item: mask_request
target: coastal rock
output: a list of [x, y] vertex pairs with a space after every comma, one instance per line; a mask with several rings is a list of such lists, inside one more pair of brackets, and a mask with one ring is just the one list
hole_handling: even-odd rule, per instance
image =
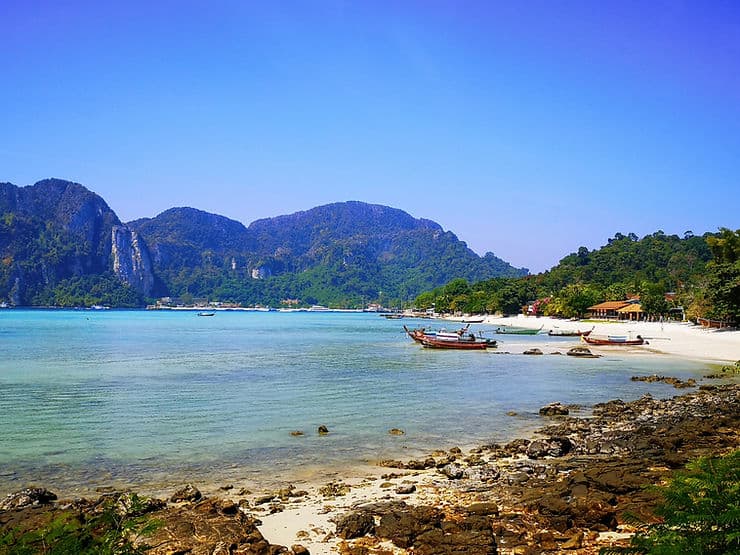
[[350, 486], [341, 482], [331, 482], [326, 485], [320, 488], [319, 492], [322, 496], [331, 498], [346, 495], [350, 490]]
[[130, 492], [125, 492], [121, 493], [117, 493], [113, 496], [116, 500], [115, 508], [119, 515], [134, 516], [139, 516], [157, 511], [165, 507], [166, 503], [164, 500], [143, 496]]
[[565, 406], [558, 402], [554, 402], [544, 406], [539, 409], [539, 414], [543, 416], [548, 416], [569, 415], [569, 409]]
[[358, 538], [367, 535], [373, 534], [375, 530], [375, 522], [373, 516], [366, 512], [359, 511], [346, 514], [336, 521], [336, 535], [341, 538], [346, 539]]
[[181, 502], [191, 502], [200, 500], [202, 496], [201, 492], [196, 487], [191, 484], [187, 484], [186, 486], [177, 491], [170, 497], [170, 501], [174, 503]]
[[638, 381], [650, 383], [660, 382], [668, 384], [678, 389], [696, 387], [696, 381], [692, 378], [684, 381], [674, 377], [668, 377], [656, 375], [651, 375], [649, 376], [632, 376], [630, 381]]
[[424, 470], [434, 468], [438, 465], [434, 458], [430, 457], [423, 460], [411, 460], [400, 468], [405, 468], [411, 470]]
[[416, 486], [413, 484], [403, 484], [405, 485], [401, 485], [396, 488], [395, 493], [399, 495], [408, 495], [414, 493], [416, 490]]
[[324, 425], [320, 425], [317, 430], [318, 434], [321, 435], [325, 435], [329, 434], [329, 432], [328, 428]]
[[397, 428], [391, 428], [388, 433], [391, 435], [397, 435], [395, 436], [405, 435], [405, 431], [401, 429]]
[[28, 507], [48, 504], [57, 499], [56, 494], [44, 488], [27, 488], [8, 495], [0, 502], [0, 511], [18, 510]]
[[458, 554], [481, 555], [493, 555], [497, 552], [495, 539], [489, 518], [477, 515], [457, 515], [449, 520], [439, 508], [425, 506], [413, 507], [403, 503], [389, 505], [379, 509], [380, 521], [375, 530], [377, 537], [390, 540], [397, 547], [409, 550], [418, 555], [451, 555]]
[[160, 527], [150, 536], [137, 540], [140, 546], [145, 543], [154, 547], [147, 551], [147, 555], [172, 555], [176, 553], [186, 553], [190, 555], [202, 555], [242, 553], [246, 555], [269, 555], [287, 552], [287, 548], [280, 546], [271, 546], [264, 538], [257, 528], [254, 520], [239, 511], [231, 514], [223, 513], [220, 500], [206, 500], [199, 503], [164, 509], [152, 514], [160, 523]]
[[543, 355], [543, 352], [538, 348], [530, 348], [532, 349], [528, 349], [523, 352], [524, 355]]
[[455, 464], [448, 464], [440, 469], [440, 472], [446, 476], [451, 480], [457, 480], [463, 478], [465, 473], [464, 469], [460, 466]]
[[529, 444], [526, 453], [529, 458], [536, 459], [547, 457], [560, 457], [566, 455], [572, 450], [573, 446], [570, 440], [566, 437], [552, 437], [547, 439], [534, 441]]

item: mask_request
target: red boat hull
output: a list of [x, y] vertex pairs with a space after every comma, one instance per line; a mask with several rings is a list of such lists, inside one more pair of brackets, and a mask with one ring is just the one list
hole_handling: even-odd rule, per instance
[[429, 338], [425, 338], [421, 342], [423, 346], [429, 348], [464, 350], [483, 350], [487, 349], [489, 345], [485, 342], [479, 341], [470, 341], [462, 340], [456, 341], [438, 340]]

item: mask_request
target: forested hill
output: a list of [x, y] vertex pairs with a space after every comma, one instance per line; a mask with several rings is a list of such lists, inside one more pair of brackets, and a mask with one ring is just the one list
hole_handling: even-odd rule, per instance
[[740, 232], [722, 228], [718, 233], [706, 233], [700, 237], [688, 231], [681, 237], [659, 231], [641, 238], [631, 233], [627, 235], [618, 233], [599, 249], [590, 250], [583, 246], [565, 257], [553, 269], [540, 274], [514, 279], [495, 278], [469, 284], [461, 280], [454, 280], [444, 286], [424, 293], [415, 300], [419, 308], [434, 306], [442, 311], [519, 313], [524, 306], [541, 314], [566, 317], [585, 316], [588, 307], [603, 301], [616, 301], [638, 296], [643, 310], [650, 317], [684, 314], [690, 318], [712, 318], [730, 322], [740, 322]]
[[399, 209], [353, 201], [326, 205], [288, 215], [254, 221], [248, 228], [235, 221], [189, 208], [171, 209], [153, 218], [128, 223], [143, 236], [152, 251], [155, 269], [171, 295], [227, 299], [245, 303], [277, 304], [286, 299], [297, 299], [302, 302], [354, 306], [373, 300], [391, 304], [409, 300], [425, 289], [437, 286], [456, 277], [473, 280], [496, 276], [526, 275], [526, 269], [516, 269], [489, 253], [483, 257], [478, 256], [453, 234], [430, 220], [416, 219]]
[[140, 306], [158, 296], [193, 298], [277, 306], [288, 298], [303, 305], [319, 303], [337, 306], [357, 306], [374, 301], [395, 305], [412, 299], [421, 292], [456, 278], [478, 280], [499, 276], [526, 275], [526, 269], [517, 269], [489, 253], [482, 258], [468, 248], [464, 242], [432, 221], [414, 218], [401, 210], [358, 202], [342, 202], [252, 223], [249, 227], [225, 217], [190, 208], [173, 208], [156, 216], [123, 224], [103, 199], [80, 184], [50, 178], [24, 188], [8, 183], [0, 184], [0, 301], [19, 306], [36, 305], [73, 306], [103, 304], [114, 306]]
[[146, 249], [140, 248], [137, 236], [121, 222], [103, 199], [79, 184], [57, 179], [47, 179], [28, 187], [18, 187], [9, 183], [0, 183], [0, 300], [18, 305], [86, 304], [104, 298], [109, 303], [128, 306], [139, 305], [152, 291], [154, 280]]

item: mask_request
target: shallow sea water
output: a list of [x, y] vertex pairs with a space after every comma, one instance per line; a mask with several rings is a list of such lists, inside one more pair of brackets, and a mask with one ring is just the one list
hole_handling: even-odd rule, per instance
[[[708, 371], [704, 364], [653, 354], [627, 356], [614, 353], [600, 359], [426, 350], [413, 343], [404, 333], [401, 324], [420, 325], [420, 320], [387, 320], [375, 314], [339, 313], [220, 312], [207, 319], [185, 311], [80, 311], [0, 310], [0, 495], [35, 483], [67, 492], [83, 492], [110, 485], [154, 489], [188, 481], [277, 481], [318, 469], [337, 469], [385, 458], [410, 458], [440, 448], [508, 441], [542, 425], [537, 409], [551, 401], [587, 405], [616, 398], [632, 400], [646, 393], [666, 398], [681, 393], [668, 385], [631, 382], [630, 376], [658, 373], [683, 378], [699, 378]], [[529, 347], [565, 352], [574, 339], [539, 336], [499, 336], [499, 351], [518, 353]], [[332, 433], [320, 438], [315, 431], [324, 424]], [[403, 428], [404, 436], [389, 436], [389, 428]], [[290, 436], [295, 429], [306, 433], [301, 437]]]

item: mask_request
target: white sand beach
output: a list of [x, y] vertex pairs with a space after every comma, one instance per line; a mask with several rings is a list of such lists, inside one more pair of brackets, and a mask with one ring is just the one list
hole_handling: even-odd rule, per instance
[[[688, 323], [675, 322], [583, 321], [573, 321], [544, 317], [533, 317], [518, 316], [504, 318], [486, 317], [483, 325], [492, 327], [505, 325], [532, 328], [536, 329], [542, 327], [542, 333], [552, 330], [575, 330], [586, 331], [593, 328], [592, 335], [630, 335], [634, 337], [639, 335], [648, 341], [646, 345], [629, 348], [630, 352], [651, 352], [682, 357], [704, 362], [711, 362], [723, 364], [733, 363], [740, 360], [740, 331], [709, 329]], [[618, 349], [622, 352], [628, 352], [622, 347], [591, 347], [594, 351]]]

